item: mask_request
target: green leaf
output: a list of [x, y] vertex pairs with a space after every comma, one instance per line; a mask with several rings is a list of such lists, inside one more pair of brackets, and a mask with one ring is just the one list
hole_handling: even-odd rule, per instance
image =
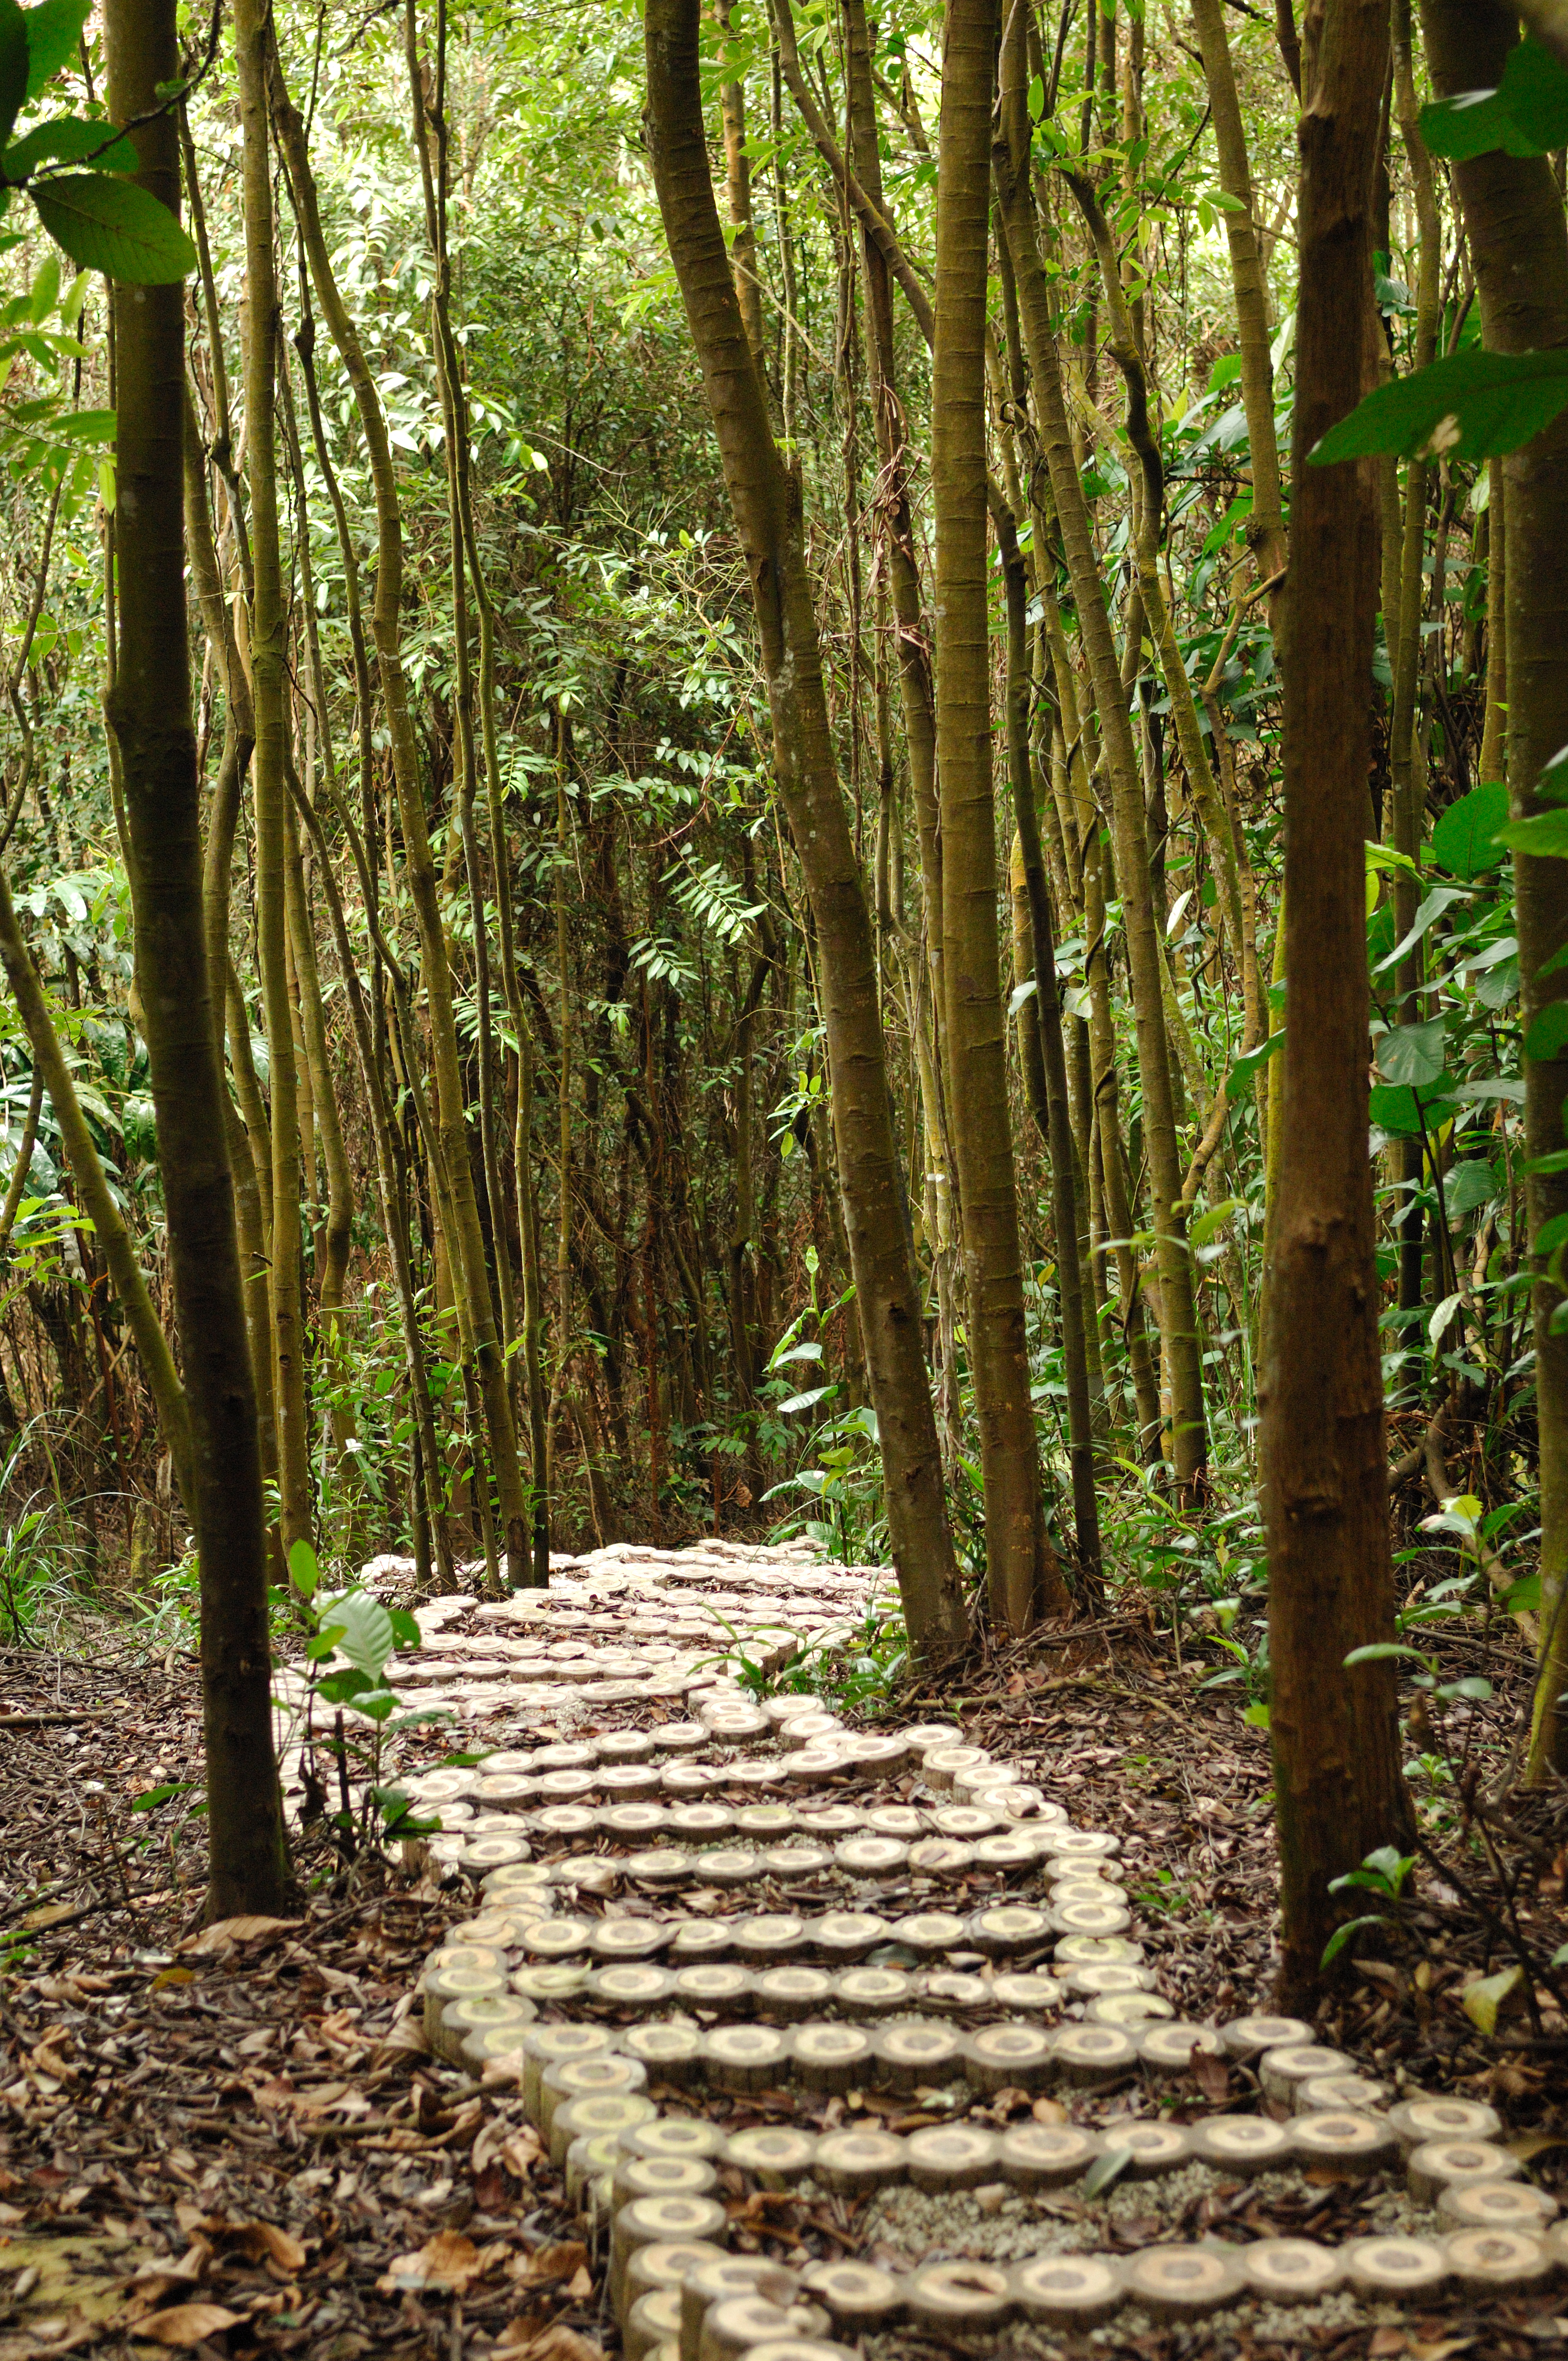
[[1207, 1245], [1241, 1207], [1244, 1201], [1233, 1197], [1212, 1208], [1191, 1224], [1188, 1233], [1189, 1244], [1194, 1250]]
[[0, 0], [0, 138], [6, 138], [28, 91], [28, 47], [25, 16], [16, 0]]
[[1446, 1208], [1451, 1220], [1458, 1220], [1497, 1197], [1500, 1192], [1497, 1178], [1490, 1164], [1483, 1159], [1461, 1160], [1447, 1175], [1444, 1192]]
[[1425, 1662], [1421, 1652], [1412, 1647], [1394, 1642], [1368, 1643], [1351, 1652], [1343, 1661], [1347, 1667], [1371, 1662], [1377, 1662], [1404, 1657]]
[[1522, 1577], [1498, 1597], [1498, 1603], [1502, 1610], [1509, 1615], [1539, 1612], [1541, 1599], [1541, 1580], [1539, 1571]]
[[1419, 907], [1410, 928], [1404, 938], [1375, 967], [1373, 972], [1378, 975], [1394, 966], [1418, 944], [1438, 917], [1454, 904], [1474, 898], [1464, 886], [1439, 884], [1432, 887]]
[[1488, 2037], [1495, 2034], [1500, 2012], [1523, 1982], [1523, 1969], [1517, 1963], [1489, 1978], [1478, 1979], [1465, 1987], [1461, 1996], [1461, 2005], [1478, 2031]]
[[307, 1540], [302, 1539], [292, 1543], [288, 1555], [289, 1571], [293, 1588], [307, 1600], [314, 1596], [319, 1581], [319, 1565], [314, 1549]]
[[1436, 863], [1452, 876], [1469, 881], [1499, 864], [1505, 856], [1497, 831], [1508, 818], [1508, 790], [1501, 783], [1488, 781], [1445, 808], [1433, 829], [1430, 850]]
[[390, 1617], [380, 1602], [363, 1590], [351, 1590], [323, 1603], [322, 1613], [322, 1639], [332, 1637], [338, 1652], [349, 1664], [378, 1679], [394, 1651], [394, 1636]]
[[837, 1390], [833, 1385], [827, 1385], [791, 1397], [778, 1403], [778, 1414], [784, 1415], [812, 1407]]
[[189, 1792], [193, 1783], [175, 1781], [160, 1784], [138, 1795], [133, 1799], [131, 1809], [133, 1813], [142, 1813], [155, 1809], [180, 1794]]
[[95, 172], [67, 175], [31, 184], [28, 190], [46, 228], [80, 268], [98, 269], [115, 280], [135, 284], [177, 284], [197, 267], [194, 247], [175, 218], [156, 198], [129, 181]]
[[1568, 405], [1568, 350], [1501, 355], [1479, 350], [1460, 352], [1374, 390], [1321, 440], [1310, 455], [1310, 464], [1325, 466], [1382, 453], [1472, 461], [1512, 452], [1531, 440]]
[[1497, 840], [1512, 849], [1538, 857], [1568, 858], [1568, 808], [1552, 808], [1506, 824], [1497, 830]]
[[1086, 2201], [1092, 2199], [1113, 2185], [1133, 2162], [1133, 2154], [1129, 2148], [1111, 2147], [1098, 2157], [1081, 2181], [1079, 2193]]
[[1282, 1026], [1272, 1031], [1257, 1048], [1234, 1060], [1226, 1077], [1225, 1087], [1227, 1096], [1234, 1104], [1242, 1093], [1250, 1088], [1256, 1075], [1283, 1045], [1286, 1028]]
[[3, 169], [5, 181], [17, 183], [47, 161], [79, 161], [91, 157], [98, 169], [110, 172], [135, 171], [139, 159], [130, 139], [116, 137], [112, 124], [76, 117], [63, 117], [34, 126], [4, 151]]
[[1370, 1927], [1387, 1925], [1387, 1920], [1380, 1914], [1371, 1914], [1349, 1920], [1337, 1928], [1325, 1948], [1321, 1963], [1321, 1968], [1327, 1969], [1358, 1931]]
[[1457, 1103], [1451, 1094], [1445, 1076], [1435, 1093], [1424, 1093], [1419, 1103], [1414, 1092], [1406, 1086], [1374, 1085], [1369, 1095], [1370, 1121], [1393, 1137], [1414, 1137], [1445, 1120]]
[[1269, 1730], [1271, 1721], [1270, 1707], [1266, 1703], [1259, 1701], [1249, 1705], [1245, 1710], [1242, 1717], [1245, 1724], [1266, 1731]]
[[399, 1608], [389, 1610], [389, 1620], [396, 1646], [400, 1650], [418, 1649], [422, 1643], [422, 1637], [417, 1619], [410, 1609]]
[[1552, 51], [1531, 38], [1510, 49], [1497, 89], [1473, 91], [1427, 104], [1420, 115], [1420, 134], [1433, 154], [1463, 161], [1497, 151], [1519, 158], [1540, 156], [1568, 142], [1568, 71]]
[[34, 97], [77, 53], [82, 33], [91, 11], [92, 0], [42, 0], [42, 4], [23, 12], [28, 55], [27, 97]]
[[1378, 1071], [1387, 1082], [1420, 1090], [1436, 1082], [1443, 1071], [1446, 1048], [1445, 1027], [1442, 1018], [1434, 1018], [1422, 1024], [1402, 1027], [1384, 1035], [1376, 1044], [1376, 1056]]

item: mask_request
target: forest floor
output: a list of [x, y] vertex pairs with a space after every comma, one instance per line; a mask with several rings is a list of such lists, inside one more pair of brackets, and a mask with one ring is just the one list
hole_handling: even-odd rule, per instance
[[[69, 1653], [0, 1652], [0, 2361], [27, 2361], [97, 2345], [126, 2355], [192, 2346], [207, 2361], [299, 2353], [312, 2361], [592, 2360], [620, 2348], [597, 2255], [511, 2091], [474, 2082], [431, 2056], [412, 1994], [431, 1948], [477, 1907], [471, 1884], [376, 1863], [345, 1872], [321, 1825], [297, 1839], [298, 1916], [201, 1930], [203, 1828], [179, 1799], [137, 1811], [135, 1799], [201, 1778], [198, 1668], [183, 1642], [152, 1656], [112, 1623], [82, 1627]], [[960, 1696], [901, 1695], [882, 1727], [940, 1718], [1042, 1783], [1077, 1827], [1117, 1831], [1146, 1961], [1181, 2019], [1223, 2021], [1271, 2004], [1275, 1872], [1266, 1738], [1243, 1721], [1235, 1689], [1202, 1689], [1217, 1659], [1179, 1652], [1138, 1616], [972, 1660]], [[1459, 2004], [1465, 1984], [1509, 1961], [1507, 1921], [1547, 1960], [1563, 1939], [1563, 1817], [1495, 1818], [1482, 1864], [1461, 1843], [1457, 1799], [1447, 1835], [1437, 1826], [1403, 1934], [1345, 1980], [1317, 2035], [1404, 2095], [1453, 2093], [1494, 2105], [1530, 2179], [1568, 2203], [1568, 2041], [1556, 2000], [1485, 2039]], [[1126, 2181], [1091, 2209], [1072, 2189], [1003, 2203], [984, 2187], [938, 2221], [905, 2190], [863, 2202], [728, 2191], [732, 2246], [785, 2260], [850, 2255], [906, 2269], [929, 2254], [1014, 2257], [1050, 2240], [1128, 2256], [1168, 2239], [1309, 2234], [1326, 2244], [1412, 2222], [1398, 2175], [1347, 2176], [1321, 2168], [1236, 2182], [1194, 2166], [1170, 2181]], [[1333, 2297], [1300, 2312], [1239, 2307], [1182, 2325], [1126, 2311], [1090, 2334], [1021, 2325], [970, 2340], [894, 2330], [871, 2340], [872, 2361], [950, 2350], [1121, 2356], [1323, 2355], [1338, 2361], [1568, 2354], [1568, 2293], [1561, 2284], [1501, 2301], [1449, 2293], [1395, 2307]], [[1513, 1742], [1523, 1656], [1489, 1705], [1472, 1708], [1455, 1796], [1495, 1781]], [[1187, 2081], [1177, 2119], [1249, 2102], [1249, 2076], [1219, 2065]], [[1004, 2091], [981, 2121], [1090, 2119], [1094, 2113]], [[939, 2119], [869, 2094], [848, 2119], [896, 2128]], [[806, 2114], [817, 2129], [846, 2120], [839, 2099]], [[792, 2121], [788, 2099], [751, 2113], [750, 2121]], [[538, 1742], [538, 1720], [499, 1743]], [[634, 1707], [600, 1722], [636, 1727]]]

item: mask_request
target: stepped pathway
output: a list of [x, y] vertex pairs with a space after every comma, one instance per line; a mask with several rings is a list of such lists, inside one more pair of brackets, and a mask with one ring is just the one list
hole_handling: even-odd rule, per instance
[[759, 1679], [860, 1631], [886, 1575], [820, 1566], [806, 1554], [712, 1543], [675, 1553], [617, 1548], [563, 1564], [548, 1594], [437, 1599], [418, 1611], [427, 1646], [396, 1667], [408, 1700], [449, 1706], [477, 1763], [417, 1772], [405, 1784], [440, 1830], [427, 1838], [431, 1873], [456, 1883], [473, 1911], [428, 1958], [415, 1997], [432, 2050], [449, 2070], [507, 2103], [584, 2226], [606, 2338], [639, 2361], [831, 2361], [898, 2334], [1102, 2352], [1179, 2322], [1257, 2342], [1314, 2343], [1451, 2301], [1532, 2296], [1568, 2270], [1568, 2228], [1501, 2144], [1490, 2108], [1370, 2081], [1297, 2021], [1253, 2015], [1217, 2025], [1181, 2024], [1144, 1961], [1121, 1830], [1074, 1826], [1052, 1795], [1049, 1762], [1003, 1763], [968, 1744], [950, 1720], [851, 1730], [808, 1693], [760, 1693]]

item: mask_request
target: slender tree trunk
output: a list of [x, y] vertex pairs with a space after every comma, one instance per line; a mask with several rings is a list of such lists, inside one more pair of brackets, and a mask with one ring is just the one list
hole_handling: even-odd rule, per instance
[[1410, 1809], [1400, 1770], [1392, 1665], [1381, 1660], [1344, 1670], [1354, 1648], [1394, 1638], [1367, 1100], [1368, 992], [1364, 894], [1370, 681], [1378, 566], [1377, 486], [1374, 463], [1318, 469], [1306, 462], [1318, 437], [1355, 405], [1367, 378], [1372, 170], [1388, 51], [1388, 0], [1328, 0], [1309, 22], [1300, 128], [1299, 259], [1291, 577], [1285, 642], [1286, 961], [1288, 989], [1282, 1138], [1262, 1372], [1262, 1485], [1269, 1548], [1272, 1714], [1283, 1916], [1282, 1988], [1287, 2000], [1312, 1992], [1337, 1908], [1328, 1883], [1406, 1829]]
[[255, 808], [257, 934], [268, 1039], [272, 1158], [270, 1239], [274, 1402], [278, 1444], [280, 1526], [284, 1554], [313, 1536], [306, 1404], [306, 1347], [301, 1283], [302, 1237], [297, 1083], [287, 970], [285, 766], [288, 756], [286, 617], [279, 528], [274, 411], [279, 315], [264, 71], [264, 21], [254, 0], [236, 0], [236, 38], [244, 141], [244, 199], [247, 269], [246, 445], [254, 577], [249, 653], [256, 732], [252, 774]]
[[705, 381], [729, 496], [748, 563], [772, 715], [774, 767], [811, 901], [833, 1082], [833, 1110], [859, 1313], [883, 1455], [891, 1539], [913, 1650], [929, 1663], [960, 1645], [966, 1621], [942, 1498], [940, 1462], [922, 1345], [920, 1306], [896, 1148], [876, 992], [874, 937], [833, 763], [811, 588], [805, 566], [798, 493], [771, 438], [764, 393], [744, 333], [713, 195], [701, 108], [697, 53], [698, 0], [651, 0], [646, 14], [649, 137], [661, 212]]
[[[1543, 807], [1536, 790], [1544, 766], [1568, 741], [1568, 642], [1562, 624], [1568, 600], [1568, 418], [1562, 418], [1500, 462], [1506, 573], [1507, 773], [1512, 814], [1522, 818]], [[1549, 158], [1511, 158], [1499, 150], [1452, 167], [1467, 229], [1486, 347], [1503, 352], [1557, 350], [1568, 343], [1568, 237], [1562, 198]], [[1554, 1324], [1563, 1295], [1537, 1257], [1533, 1298], [1541, 1499], [1542, 1656], [1532, 1724], [1528, 1775], [1540, 1784], [1568, 1768], [1568, 1334]], [[1516, 854], [1515, 891], [1525, 1038], [1526, 1202], [1530, 1237], [1568, 1209], [1568, 1174], [1541, 1169], [1562, 1154], [1568, 1089], [1568, 1049], [1535, 1057], [1527, 1050], [1532, 1027], [1568, 998], [1568, 972], [1559, 962], [1568, 940], [1568, 862]], [[1497, 85], [1518, 33], [1514, 12], [1481, 0], [1422, 0], [1422, 17], [1434, 87], [1440, 95]]]
[[[759, 373], [762, 375], [765, 346], [756, 239], [752, 215], [750, 166], [746, 151], [745, 93], [742, 82], [727, 72], [720, 85], [720, 103], [726, 167], [726, 186], [729, 214], [733, 233], [730, 259], [741, 316]], [[715, 16], [722, 44], [735, 39], [732, 0], [716, 0]]]
[[995, 0], [950, 0], [947, 13], [938, 155], [937, 306], [933, 372], [932, 494], [936, 525], [937, 748], [941, 813], [943, 953], [952, 1115], [967, 1281], [969, 1357], [981, 1438], [988, 1591], [992, 1620], [1005, 1630], [1025, 1631], [1037, 1612], [1059, 1613], [1068, 1602], [1046, 1533], [1029, 1372], [1001, 992], [989, 665], [984, 345]]
[[[136, 936], [175, 1302], [185, 1369], [190, 1488], [186, 1495], [198, 1549], [209, 1848], [208, 1917], [278, 1913], [288, 1896], [289, 1872], [272, 1740], [265, 1518], [257, 1420], [223, 1112], [224, 1093], [203, 920], [199, 781], [191, 710], [183, 572], [183, 292], [180, 286], [115, 288], [120, 584], [111, 723], [119, 750], [129, 840]], [[174, 0], [108, 0], [105, 16], [110, 115], [137, 125], [137, 183], [179, 212], [178, 128], [158, 96], [181, 72]]]

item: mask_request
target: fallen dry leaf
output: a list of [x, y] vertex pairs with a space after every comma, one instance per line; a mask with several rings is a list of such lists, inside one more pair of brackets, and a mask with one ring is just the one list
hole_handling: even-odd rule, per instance
[[193, 2346], [238, 2324], [244, 2317], [214, 2303], [191, 2302], [149, 2314], [136, 2323], [132, 2334], [139, 2340], [149, 2340], [164, 2345], [181, 2348]]
[[521, 2284], [534, 2285], [563, 2280], [572, 2280], [582, 2273], [587, 2260], [587, 2246], [578, 2241], [562, 2241], [516, 2257], [510, 2267], [510, 2276]]
[[562, 2323], [541, 2324], [536, 2316], [520, 2316], [509, 2323], [494, 2349], [517, 2360], [526, 2355], [526, 2361], [605, 2361], [601, 2346]]
[[297, 1932], [303, 1922], [264, 1916], [239, 1916], [213, 1923], [180, 1948], [198, 1956], [220, 1956], [237, 1945], [258, 1939], [266, 1936]]
[[499, 2242], [479, 2250], [471, 2239], [459, 2232], [440, 2231], [418, 2252], [395, 2258], [387, 2275], [378, 2283], [379, 2293], [397, 2294], [411, 2290], [439, 2290], [460, 2294], [477, 2279], [485, 2277], [507, 2254], [505, 2244]]

